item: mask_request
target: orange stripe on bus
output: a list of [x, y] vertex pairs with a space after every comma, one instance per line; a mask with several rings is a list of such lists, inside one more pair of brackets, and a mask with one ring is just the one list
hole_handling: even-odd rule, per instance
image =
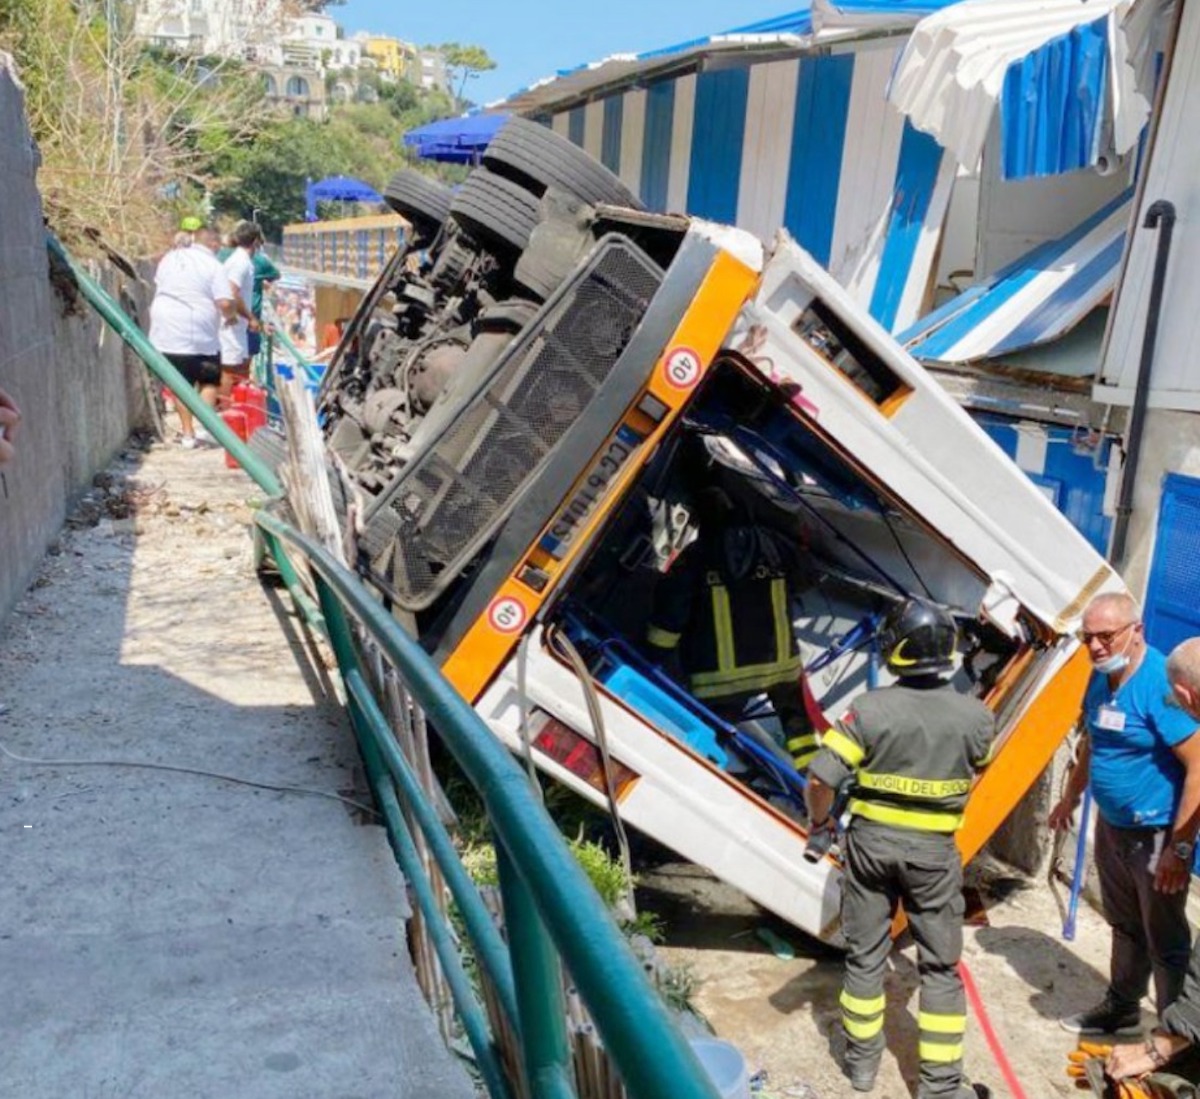
[[[695, 296], [648, 377], [647, 390], [664, 403], [669, 411], [644, 443], [642, 453], [649, 456], [711, 366], [741, 308], [757, 286], [758, 275], [727, 252], [718, 251]], [[520, 582], [513, 573], [493, 598], [488, 609], [470, 628], [441, 670], [467, 700], [476, 702], [514, 648], [524, 628], [502, 633], [489, 620], [501, 600], [517, 600], [526, 613], [526, 625], [554, 588], [553, 579], [538, 593]], [[560, 562], [550, 570], [556, 575], [580, 552], [631, 480], [641, 471], [643, 460], [631, 461], [614, 480], [603, 501], [578, 534]], [[694, 353], [700, 362], [696, 383], [684, 386], [669, 383], [666, 372], [673, 354], [682, 350]], [[525, 558], [532, 554], [545, 532], [544, 528], [526, 552]], [[580, 477], [587, 475], [586, 463], [581, 465]]]

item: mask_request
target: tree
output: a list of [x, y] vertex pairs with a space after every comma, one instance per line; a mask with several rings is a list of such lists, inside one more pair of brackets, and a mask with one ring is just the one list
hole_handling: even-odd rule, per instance
[[376, 86], [381, 99], [386, 103], [393, 114], [398, 118], [411, 111], [419, 109], [421, 104], [420, 90], [408, 80], [398, 79], [394, 81], [378, 81]]
[[26, 87], [26, 111], [42, 157], [39, 184], [49, 222], [68, 243], [88, 247], [84, 229], [97, 230], [110, 244], [130, 254], [148, 254], [160, 246], [168, 225], [178, 212], [168, 196], [204, 189], [209, 161], [222, 147], [255, 134], [264, 116], [265, 104], [259, 82], [236, 61], [176, 55], [146, 49], [132, 34], [131, 6], [71, 0], [3, 0], [0, 16], [3, 45], [15, 53]]
[[333, 110], [325, 123], [305, 118], [282, 117], [261, 131], [255, 139], [224, 150], [212, 165], [221, 178], [212, 191], [215, 212], [230, 218], [244, 217], [257, 208], [258, 219], [268, 237], [277, 237], [283, 225], [304, 219], [306, 183], [336, 174], [361, 179], [380, 192], [402, 162], [397, 121], [384, 104], [348, 104]]
[[464, 92], [467, 81], [476, 77], [483, 72], [495, 69], [496, 64], [483, 47], [452, 42], [438, 47], [452, 82], [456, 80], [458, 84], [457, 92], [453, 92], [456, 102], [461, 106], [465, 106]]

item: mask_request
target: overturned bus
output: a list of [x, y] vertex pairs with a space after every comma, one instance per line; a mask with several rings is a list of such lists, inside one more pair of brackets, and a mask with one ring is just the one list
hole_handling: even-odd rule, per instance
[[1026, 476], [877, 324], [784, 232], [768, 246], [744, 232], [690, 218], [647, 214], [585, 155], [543, 128], [514, 119], [515, 130], [456, 197], [433, 192], [428, 181], [398, 178], [388, 193], [415, 225], [411, 246], [393, 260], [347, 332], [319, 401], [344, 509], [355, 515], [360, 570], [497, 735], [544, 772], [815, 936], [836, 937], [839, 867], [835, 854], [808, 863], [800, 786], [767, 701], [755, 700], [740, 717], [719, 714], [680, 677], [663, 670], [646, 644], [656, 589], [702, 524], [705, 489], [711, 485], [795, 541], [813, 581], [787, 598], [811, 693], [831, 721], [865, 688], [890, 681], [874, 640], [882, 615], [914, 594], [941, 604], [959, 621], [964, 642], [954, 682], [996, 712], [999, 735], [993, 761], [973, 788], [958, 842], [966, 859], [978, 852], [1043, 770], [1077, 717], [1089, 665], [1072, 632], [1088, 599], [1122, 582]]

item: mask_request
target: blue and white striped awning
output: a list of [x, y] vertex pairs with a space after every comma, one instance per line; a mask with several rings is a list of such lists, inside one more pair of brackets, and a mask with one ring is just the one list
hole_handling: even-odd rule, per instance
[[651, 88], [617, 88], [591, 103], [558, 109], [549, 119], [551, 127], [613, 170], [652, 211], [685, 213], [741, 227], [768, 241], [782, 226], [891, 332], [909, 327], [923, 311], [955, 173], [954, 160], [931, 138], [914, 130], [885, 100], [884, 92], [898, 51], [875, 45], [863, 50], [814, 51], [750, 66], [692, 73], [657, 81]]
[[618, 54], [596, 61], [566, 68], [488, 107], [500, 107], [525, 115], [537, 115], [554, 110], [560, 104], [587, 99], [617, 85], [642, 82], [697, 64], [706, 57], [741, 58], [748, 63], [856, 37], [885, 28], [894, 29], [913, 26], [923, 17], [960, 0], [810, 0], [804, 6], [772, 18], [644, 52]]
[[999, 272], [993, 278], [954, 297], [897, 338], [921, 362], [962, 364], [997, 357], [1055, 340], [1072, 329], [1111, 294], [1115, 286], [1131, 212], [1132, 189], [1128, 189], [1065, 236], [1042, 244]]

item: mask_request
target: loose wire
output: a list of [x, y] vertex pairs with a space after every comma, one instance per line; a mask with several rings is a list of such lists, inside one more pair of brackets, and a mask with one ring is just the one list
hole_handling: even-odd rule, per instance
[[378, 811], [373, 807], [331, 791], [293, 785], [269, 783], [213, 771], [179, 765], [119, 759], [40, 759], [19, 755], [0, 742], [0, 753], [18, 763], [40, 767], [110, 767], [142, 769], [176, 773], [212, 778], [231, 783], [269, 791], [302, 794], [334, 800], [375, 816], [379, 816]]

